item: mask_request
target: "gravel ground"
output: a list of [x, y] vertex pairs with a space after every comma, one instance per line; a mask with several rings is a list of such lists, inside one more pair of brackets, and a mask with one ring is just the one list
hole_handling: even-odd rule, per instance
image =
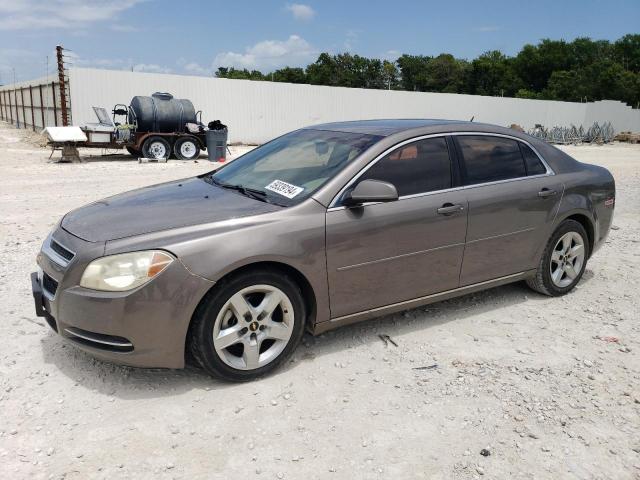
[[[565, 147], [577, 159], [606, 166], [616, 177], [618, 191], [614, 227], [605, 246], [591, 259], [576, 291], [558, 300], [540, 296], [518, 283], [363, 323], [317, 337], [307, 336], [290, 363], [276, 374], [257, 382], [239, 385], [216, 382], [194, 368], [180, 371], [135, 369], [100, 362], [62, 341], [34, 314], [29, 279], [41, 242], [60, 216], [72, 208], [127, 189], [202, 173], [211, 168], [207, 161], [146, 164], [114, 159], [76, 164], [47, 164], [48, 154], [33, 136], [0, 123], [0, 297], [0, 334], [3, 340], [0, 354], [0, 477], [8, 479], [35, 478], [174, 478], [357, 479], [419, 478], [430, 479], [513, 478], [640, 479], [640, 288], [640, 146], [620, 145]], [[381, 333], [390, 336], [398, 346], [380, 340]]]

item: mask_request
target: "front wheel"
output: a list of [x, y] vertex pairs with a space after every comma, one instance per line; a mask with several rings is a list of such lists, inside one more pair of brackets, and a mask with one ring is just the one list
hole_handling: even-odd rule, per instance
[[590, 249], [587, 233], [584, 228], [579, 222], [572, 220], [564, 220], [553, 233], [546, 247], [534, 278], [527, 280], [527, 284], [534, 290], [549, 296], [561, 296], [572, 290], [580, 280], [585, 270]]
[[269, 373], [285, 361], [294, 350], [302, 338], [306, 314], [304, 303], [300, 289], [292, 279], [282, 272], [261, 270], [239, 274], [221, 284], [205, 298], [195, 314], [189, 337], [189, 347], [193, 357], [211, 375], [231, 381], [248, 381]]

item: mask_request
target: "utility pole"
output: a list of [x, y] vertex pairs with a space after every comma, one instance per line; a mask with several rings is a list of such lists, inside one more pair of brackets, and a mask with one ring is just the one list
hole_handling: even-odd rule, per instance
[[59, 45], [56, 46], [57, 60], [58, 74], [60, 94], [60, 98], [62, 118], [62, 122], [63, 126], [68, 126], [68, 113], [67, 109], [66, 88], [63, 57], [63, 47]]

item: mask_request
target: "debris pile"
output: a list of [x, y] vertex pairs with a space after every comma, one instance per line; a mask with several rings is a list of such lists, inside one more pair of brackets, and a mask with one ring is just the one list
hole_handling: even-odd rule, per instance
[[528, 134], [554, 144], [568, 144], [591, 143], [603, 144], [613, 142], [615, 134], [612, 124], [609, 122], [605, 122], [601, 125], [596, 121], [587, 131], [581, 126], [577, 127], [574, 125], [567, 127], [559, 126], [555, 126], [548, 129], [538, 123], [533, 129], [529, 130]]
[[629, 131], [625, 131], [627, 132], [621, 132], [614, 137], [614, 140], [617, 141], [622, 142], [626, 142], [634, 144], [640, 143], [640, 133], [633, 133]]

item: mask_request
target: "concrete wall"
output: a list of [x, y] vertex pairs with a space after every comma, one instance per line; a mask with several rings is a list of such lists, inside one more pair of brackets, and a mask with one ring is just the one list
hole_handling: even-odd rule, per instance
[[606, 101], [591, 103], [578, 103], [448, 94], [357, 89], [187, 76], [94, 69], [72, 68], [69, 72], [73, 121], [76, 125], [96, 121], [91, 106], [102, 106], [110, 110], [115, 103], [128, 104], [134, 95], [149, 95], [156, 91], [170, 92], [177, 98], [189, 98], [202, 111], [204, 124], [217, 118], [230, 126], [230, 142], [261, 143], [285, 132], [305, 126], [331, 121], [380, 118], [436, 118], [469, 120], [473, 115], [476, 121], [508, 126], [514, 122], [528, 129], [538, 123], [548, 126], [573, 124], [588, 127], [594, 122], [611, 121], [616, 131], [631, 130], [640, 132], [640, 111], [618, 101]]

